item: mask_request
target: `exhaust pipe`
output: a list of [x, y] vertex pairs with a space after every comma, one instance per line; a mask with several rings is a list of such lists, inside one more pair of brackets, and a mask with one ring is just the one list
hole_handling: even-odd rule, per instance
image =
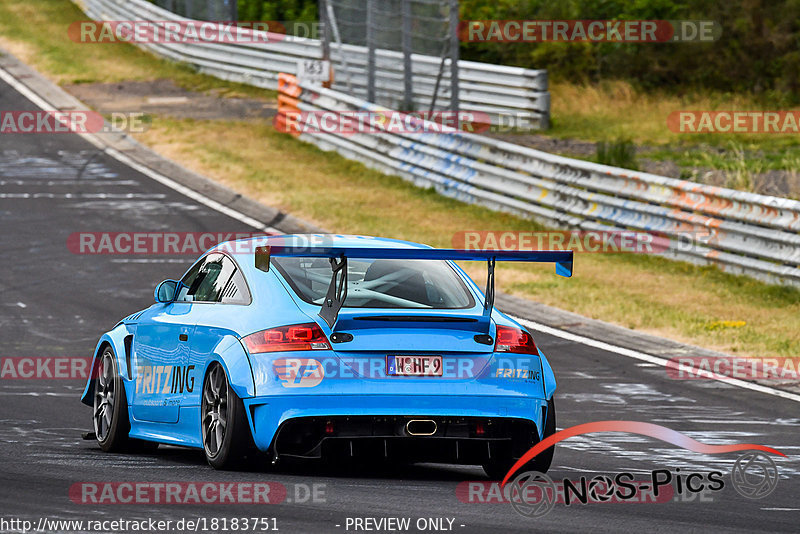
[[415, 436], [429, 436], [435, 434], [437, 430], [437, 425], [435, 421], [428, 419], [413, 419], [406, 422], [405, 430], [408, 435]]

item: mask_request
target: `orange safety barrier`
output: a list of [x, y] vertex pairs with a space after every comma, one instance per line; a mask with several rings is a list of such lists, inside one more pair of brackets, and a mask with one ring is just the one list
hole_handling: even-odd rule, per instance
[[278, 112], [273, 122], [276, 130], [299, 137], [300, 131], [297, 121], [300, 112], [299, 107], [299, 97], [302, 92], [302, 88], [297, 85], [297, 78], [293, 75], [285, 73], [279, 73], [278, 78]]

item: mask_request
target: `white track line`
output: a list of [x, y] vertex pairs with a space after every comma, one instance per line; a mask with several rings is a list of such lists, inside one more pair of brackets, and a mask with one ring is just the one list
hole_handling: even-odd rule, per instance
[[[509, 315], [513, 319], [528, 328], [567, 340], [635, 359], [658, 365], [667, 368], [670, 360], [634, 350], [618, 346], [547, 326], [540, 323]], [[720, 377], [704, 371], [696, 370], [697, 374], [706, 378], [720, 381], [734, 386], [775, 396], [800, 403], [800, 395], [765, 386], [755, 383], [734, 378]]]
[[[127, 166], [195, 201], [254, 228], [260, 231], [282, 233], [276, 229], [268, 226], [244, 214], [205, 196], [149, 168], [138, 163], [116, 149], [108, 147], [92, 134], [73, 132], [110, 156]], [[0, 67], [0, 78], [33, 103], [45, 111], [55, 111], [55, 108], [26, 86], [13, 77], [9, 72]]]

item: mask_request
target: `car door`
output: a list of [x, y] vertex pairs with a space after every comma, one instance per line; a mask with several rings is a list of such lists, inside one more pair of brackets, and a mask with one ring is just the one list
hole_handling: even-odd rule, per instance
[[207, 294], [209, 299], [215, 298], [214, 302], [195, 311], [196, 326], [189, 352], [189, 367], [196, 371], [198, 383], [192, 388], [186, 388], [182, 402], [183, 407], [199, 406], [202, 392], [202, 372], [209, 360], [227, 338], [231, 339], [236, 335], [231, 326], [236, 323], [236, 315], [241, 306], [251, 304], [251, 293], [242, 272], [231, 258], [222, 254], [218, 264], [219, 274], [214, 285]]
[[199, 370], [189, 364], [189, 354], [197, 318], [198, 310], [216, 301], [221, 291], [216, 288], [220, 277], [226, 277], [222, 270], [222, 254], [210, 254], [197, 262], [183, 277], [175, 300], [171, 303], [157, 304], [141, 317], [133, 343], [133, 371], [135, 384], [130, 402], [134, 419], [138, 420], [167, 423], [178, 423], [180, 408], [186, 393], [194, 390]]

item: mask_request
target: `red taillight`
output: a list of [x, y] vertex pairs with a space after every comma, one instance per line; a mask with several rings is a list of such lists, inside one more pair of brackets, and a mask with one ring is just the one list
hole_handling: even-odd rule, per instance
[[324, 333], [316, 323], [305, 323], [296, 325], [289, 325], [261, 331], [246, 336], [242, 340], [251, 354], [260, 353], [284, 351], [317, 350], [329, 350], [331, 347]]
[[515, 328], [498, 325], [496, 333], [495, 352], [506, 352], [528, 354], [538, 354], [538, 351], [531, 335], [525, 331]]

